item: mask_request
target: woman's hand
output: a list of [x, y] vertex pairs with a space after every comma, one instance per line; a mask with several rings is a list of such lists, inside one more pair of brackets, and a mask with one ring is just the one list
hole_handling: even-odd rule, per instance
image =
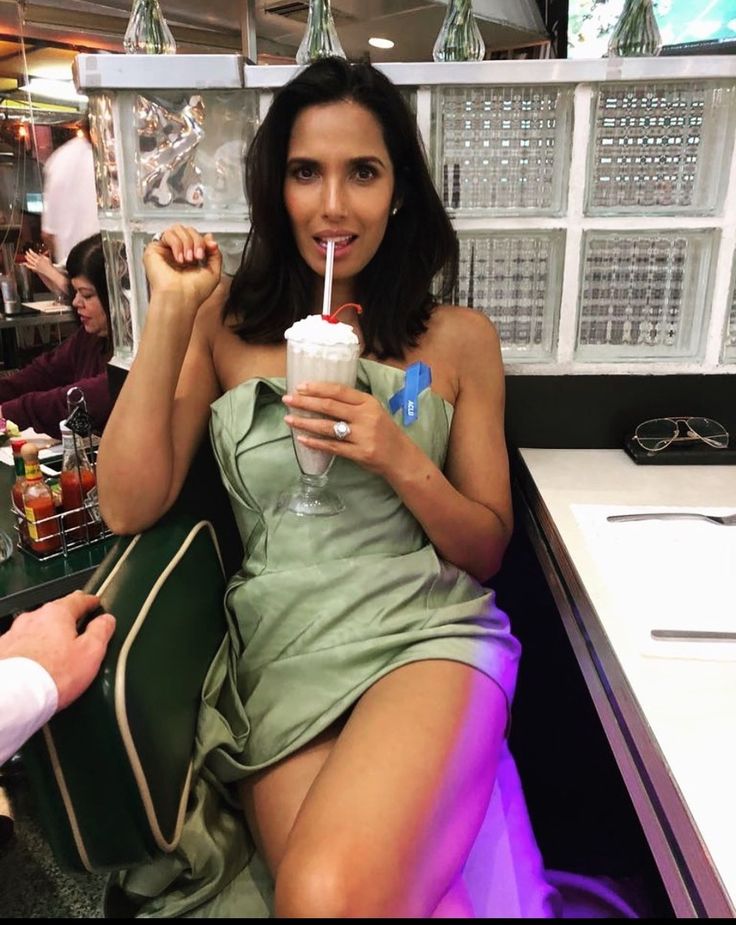
[[24, 255], [26, 264], [33, 272], [37, 274], [55, 295], [57, 302], [67, 302], [71, 286], [65, 271], [54, 266], [47, 254], [38, 253], [29, 249]]
[[222, 257], [214, 237], [209, 233], [202, 235], [192, 227], [178, 224], [169, 227], [156, 239], [151, 241], [144, 251], [144, 263], [152, 294], [162, 292], [176, 295], [196, 310], [212, 294], [220, 281], [222, 266]]
[[[389, 478], [389, 467], [408, 463], [416, 446], [396, 424], [378, 400], [371, 395], [343, 385], [325, 382], [301, 384], [293, 395], [285, 395], [282, 399], [291, 411], [285, 418], [286, 423], [296, 431], [296, 439], [308, 447], [327, 451], [351, 460], [373, 472]], [[338, 439], [333, 428], [338, 420], [347, 423], [350, 431], [344, 439]], [[300, 410], [326, 415], [326, 420], [299, 416]]]
[[56, 269], [47, 255], [38, 253], [29, 249], [24, 256], [26, 265], [34, 272], [40, 275], [49, 275], [54, 273]]

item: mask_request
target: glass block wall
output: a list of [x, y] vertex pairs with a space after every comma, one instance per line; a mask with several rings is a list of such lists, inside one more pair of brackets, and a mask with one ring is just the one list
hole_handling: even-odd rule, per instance
[[437, 91], [434, 98], [436, 126], [434, 151], [435, 180], [445, 205], [457, 216], [499, 214], [506, 212], [545, 214], [561, 214], [566, 191], [566, 150], [570, 142], [572, 92], [570, 88], [554, 86], [488, 87], [445, 87]]
[[700, 355], [704, 330], [703, 320], [709, 296], [708, 289], [716, 243], [715, 232], [709, 231], [616, 232], [590, 231], [584, 235], [576, 350], [581, 358], [606, 358], [613, 353], [619, 358], [654, 357], [668, 356], [686, 358]]
[[729, 362], [736, 363], [736, 260], [735, 258], [732, 276], [732, 280], [730, 293], [729, 310], [724, 338], [724, 345], [723, 356], [724, 362]]
[[593, 130], [587, 185], [587, 211], [591, 214], [633, 214], [654, 210], [674, 215], [715, 213], [724, 194], [730, 148], [727, 136], [732, 129], [733, 86], [700, 81], [686, 83], [630, 84], [606, 84], [597, 90], [594, 103]]
[[[428, 154], [436, 187], [458, 231], [461, 261], [454, 300], [488, 314], [497, 325], [509, 374], [612, 372], [736, 372], [736, 194], [734, 140], [736, 109], [736, 61], [688, 58], [686, 81], [681, 59], [627, 59], [613, 67], [605, 61], [489, 62], [471, 65], [409, 64], [383, 67], [411, 101]], [[141, 254], [151, 234], [177, 220], [214, 232], [226, 250], [226, 267], [234, 272], [247, 230], [248, 212], [243, 185], [243, 156], [272, 94], [296, 69], [246, 67], [240, 87], [211, 85], [202, 79], [216, 56], [192, 56], [184, 72], [198, 90], [173, 86], [170, 80], [146, 87], [141, 73], [121, 76], [119, 58], [115, 79], [105, 86], [104, 61], [96, 65], [94, 86], [80, 85], [89, 94], [100, 211], [113, 294], [116, 360], [127, 365], [135, 354], [148, 299]]]

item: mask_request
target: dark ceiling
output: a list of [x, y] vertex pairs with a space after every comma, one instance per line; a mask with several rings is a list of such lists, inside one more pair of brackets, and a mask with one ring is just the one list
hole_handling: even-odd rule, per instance
[[[238, 52], [242, 50], [242, 26], [246, 9], [252, 8], [259, 55], [280, 57], [292, 60], [304, 31], [309, 3], [305, 0], [159, 0], [182, 52]], [[369, 54], [374, 61], [412, 61], [431, 60], [432, 47], [447, 8], [444, 0], [332, 0], [332, 9], [338, 33], [348, 56], [354, 59]], [[119, 50], [133, 0], [98, 0], [0, 0], [0, 35], [16, 35], [22, 30], [26, 37], [79, 46]], [[515, 48], [545, 41], [549, 35], [537, 0], [474, 0], [473, 9], [488, 50]], [[375, 35], [391, 39], [396, 43], [392, 50], [378, 50], [368, 46], [368, 38]], [[544, 11], [551, 0], [540, 0]]]

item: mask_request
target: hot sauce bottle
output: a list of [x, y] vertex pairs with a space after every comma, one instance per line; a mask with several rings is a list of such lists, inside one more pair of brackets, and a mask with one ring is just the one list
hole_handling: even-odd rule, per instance
[[25, 478], [25, 464], [21, 455], [21, 448], [27, 441], [25, 437], [13, 437], [10, 441], [13, 457], [16, 478], [12, 490], [12, 497], [17, 511], [22, 512], [23, 508], [22, 503], [22, 489]]
[[88, 542], [100, 534], [100, 524], [96, 512], [96, 477], [84, 448], [64, 421], [60, 421], [60, 429], [62, 437], [63, 455], [60, 482], [64, 529], [67, 535], [67, 542], [71, 544]]
[[28, 544], [32, 550], [40, 555], [46, 555], [58, 551], [61, 545], [59, 518], [56, 514], [52, 493], [44, 481], [39, 467], [37, 446], [28, 441], [20, 450], [25, 466], [25, 485], [23, 489], [23, 506], [28, 534]]
[[25, 484], [25, 464], [20, 452], [22, 447], [27, 442], [25, 437], [14, 437], [10, 439], [16, 477], [11, 490], [12, 508], [19, 526], [21, 541], [28, 546], [28, 529], [24, 514], [23, 497], [23, 488]]

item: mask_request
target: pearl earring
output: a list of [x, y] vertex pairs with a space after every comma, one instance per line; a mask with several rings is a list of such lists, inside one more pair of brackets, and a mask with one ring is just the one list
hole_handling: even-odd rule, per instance
[[392, 208], [391, 212], [391, 216], [395, 216], [399, 210], [399, 206], [397, 205], [396, 205]]

